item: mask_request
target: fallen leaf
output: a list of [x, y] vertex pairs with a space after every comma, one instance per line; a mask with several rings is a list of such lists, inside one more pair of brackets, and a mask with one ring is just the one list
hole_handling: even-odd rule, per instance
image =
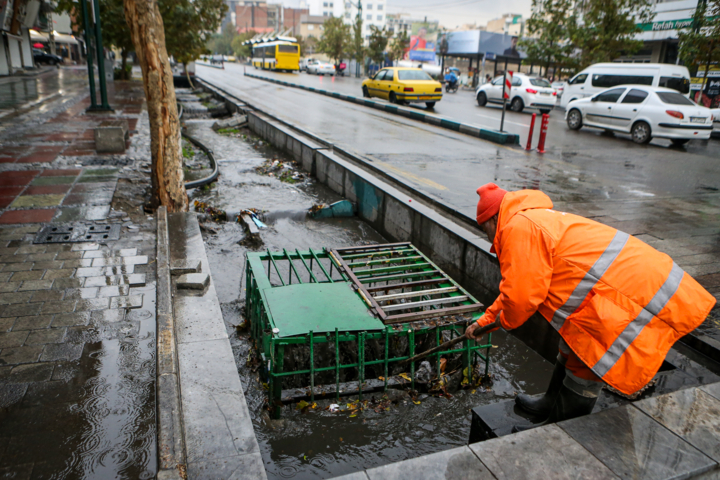
[[348, 417], [351, 418], [358, 416], [357, 415], [357, 414], [353, 414]]
[[295, 407], [299, 410], [302, 410], [308, 407], [309, 405], [309, 403], [303, 400], [303, 401], [298, 402], [297, 407]]
[[309, 407], [313, 409], [317, 408], [317, 403], [314, 403]]
[[383, 381], [386, 379], [382, 376], [380, 376], [379, 375], [378, 380]]
[[417, 405], [419, 405], [422, 403], [419, 401], [414, 401], [413, 399], [413, 403]]
[[407, 373], [400, 373], [398, 376], [408, 381], [411, 381], [411, 379]]

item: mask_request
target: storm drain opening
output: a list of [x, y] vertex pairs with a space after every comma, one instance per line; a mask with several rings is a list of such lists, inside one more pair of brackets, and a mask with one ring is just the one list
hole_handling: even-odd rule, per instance
[[[249, 321], [252, 336], [260, 352], [260, 362], [267, 385], [267, 398], [273, 417], [279, 418], [284, 404], [323, 397], [359, 395], [396, 388], [416, 390], [416, 381], [424, 367], [420, 361], [403, 366], [402, 361], [463, 334], [468, 324], [483, 314], [484, 306], [409, 242], [345, 248], [332, 250], [328, 248], [274, 252], [247, 252], [246, 257], [246, 317]], [[488, 374], [491, 339], [490, 334], [480, 342], [465, 339], [456, 347], [430, 355], [426, 359], [434, 363], [436, 372], [462, 370], [464, 385], [472, 385]]]
[[33, 243], [38, 244], [61, 243], [75, 243], [86, 242], [103, 243], [111, 241], [119, 240], [121, 224], [105, 225], [86, 224], [78, 223], [71, 224], [50, 224], [41, 229], [36, 236]]

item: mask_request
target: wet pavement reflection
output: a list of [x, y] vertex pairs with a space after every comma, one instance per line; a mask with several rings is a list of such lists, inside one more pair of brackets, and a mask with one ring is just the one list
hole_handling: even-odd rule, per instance
[[18, 107], [24, 104], [38, 100], [58, 92], [68, 92], [79, 87], [84, 87], [87, 83], [87, 67], [62, 67], [56, 70], [54, 69], [33, 77], [4, 78], [0, 83], [0, 110]]

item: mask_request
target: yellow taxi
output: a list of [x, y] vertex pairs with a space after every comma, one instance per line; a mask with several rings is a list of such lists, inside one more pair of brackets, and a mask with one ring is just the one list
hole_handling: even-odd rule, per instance
[[410, 68], [395, 67], [381, 69], [372, 77], [362, 83], [363, 97], [379, 97], [401, 105], [408, 103], [425, 103], [428, 108], [433, 108], [442, 97], [442, 84], [432, 79], [424, 70], [417, 68]]

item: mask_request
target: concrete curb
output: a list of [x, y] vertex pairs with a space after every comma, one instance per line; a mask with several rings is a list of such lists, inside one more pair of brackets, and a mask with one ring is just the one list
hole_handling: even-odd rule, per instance
[[411, 119], [420, 121], [502, 145], [519, 145], [519, 135], [490, 130], [444, 118], [434, 115], [429, 115], [417, 110], [401, 106], [394, 105], [369, 99], [302, 85], [244, 72], [245, 76], [285, 86], [302, 89], [310, 92], [317, 93], [383, 111], [397, 114]]
[[157, 212], [157, 300], [156, 307], [157, 329], [157, 383], [156, 387], [157, 401], [158, 479], [165, 480], [182, 479], [181, 471], [185, 471], [186, 457], [182, 421], [176, 340], [174, 320], [172, 308], [172, 298], [167, 207], [160, 207]]
[[170, 266], [188, 261], [199, 262], [200, 272], [209, 276], [209, 284], [202, 290], [177, 289], [177, 276], [172, 284], [172, 307], [175, 329], [175, 342], [177, 349], [177, 375], [180, 392], [179, 398], [182, 414], [182, 434], [185, 444], [187, 471], [187, 479], [250, 478], [260, 480], [267, 478], [262, 458], [230, 343], [196, 214], [191, 212], [168, 214], [169, 248]]

